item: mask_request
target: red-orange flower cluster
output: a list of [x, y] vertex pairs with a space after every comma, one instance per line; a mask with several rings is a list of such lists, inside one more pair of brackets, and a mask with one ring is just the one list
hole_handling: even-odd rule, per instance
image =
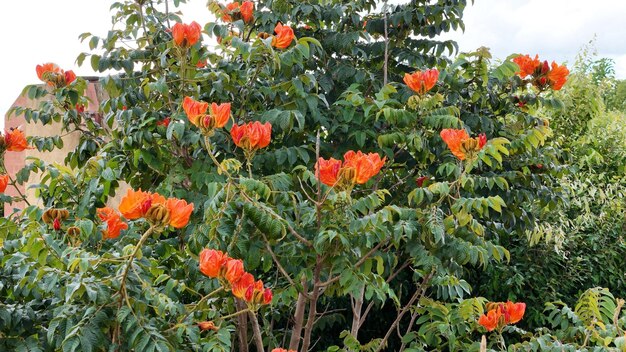
[[279, 49], [285, 49], [289, 47], [295, 37], [294, 31], [291, 27], [283, 25], [280, 23], [278, 23], [275, 28], [276, 35], [272, 38], [272, 46], [273, 46]]
[[245, 23], [250, 23], [255, 19], [253, 14], [254, 10], [254, 3], [250, 1], [245, 1], [241, 4], [238, 2], [234, 2], [227, 4], [225, 8], [223, 9], [222, 20], [226, 22], [231, 22], [242, 18]]
[[372, 177], [378, 173], [386, 161], [386, 157], [381, 158], [378, 153], [371, 153], [365, 154], [361, 152], [348, 151], [344, 155], [344, 159], [343, 163], [339, 160], [331, 158], [328, 161], [320, 157], [315, 166], [316, 175], [323, 184], [330, 186], [335, 186], [349, 189], [356, 184], [364, 184]]
[[188, 203], [184, 200], [173, 198], [166, 198], [156, 193], [144, 192], [140, 190], [136, 191], [129, 189], [126, 194], [122, 199], [119, 206], [120, 211], [127, 219], [132, 220], [143, 218], [147, 219], [151, 224], [164, 227], [168, 225], [177, 228], [182, 228], [186, 226], [194, 207], [193, 203]]
[[258, 121], [240, 125], [233, 125], [230, 132], [232, 138], [235, 144], [249, 153], [268, 146], [271, 140], [271, 135], [272, 125], [268, 122], [262, 124]]
[[115, 210], [109, 207], [102, 208], [97, 208], [97, 215], [102, 222], [106, 224], [106, 230], [103, 231], [103, 237], [106, 239], [114, 239], [119, 237], [121, 230], [125, 230], [128, 229], [128, 224], [121, 220], [120, 214]]
[[245, 271], [242, 260], [229, 257], [227, 253], [211, 249], [205, 249], [201, 251], [199, 261], [199, 270], [205, 275], [211, 278], [218, 278], [223, 285], [230, 288], [234, 296], [247, 302], [252, 308], [271, 303], [272, 299], [272, 291], [268, 288], [264, 287], [262, 280], [255, 281], [253, 275]]
[[30, 149], [32, 147], [29, 147], [26, 139], [23, 132], [20, 130], [15, 128], [11, 128], [5, 132], [4, 136], [0, 135], [0, 153], [5, 151], [9, 151], [20, 152], [26, 149]]
[[415, 92], [420, 95], [424, 94], [433, 88], [437, 82], [439, 76], [439, 72], [436, 68], [423, 71], [417, 71], [412, 74], [406, 73], [403, 80], [408, 87]]
[[231, 104], [227, 103], [219, 104], [215, 103], [211, 103], [211, 110], [210, 114], [206, 114], [206, 113], [210, 105], [206, 102], [196, 101], [190, 97], [186, 96], [183, 101], [183, 108], [190, 122], [201, 129], [205, 133], [211, 133], [214, 128], [221, 128], [225, 126], [230, 118], [231, 114]]
[[542, 90], [548, 87], [552, 88], [554, 90], [560, 90], [562, 86], [566, 83], [569, 70], [563, 65], [559, 66], [554, 60], [551, 65], [546, 61], [541, 62], [536, 54], [535, 59], [527, 55], [514, 57], [513, 61], [518, 65], [520, 69], [517, 73], [520, 78], [525, 79], [530, 76], [529, 81], [538, 88]]
[[10, 180], [10, 178], [8, 174], [2, 174], [4, 175], [0, 175], [0, 193], [4, 193]]
[[463, 160], [473, 157], [473, 155], [484, 147], [487, 142], [486, 134], [481, 134], [475, 138], [470, 138], [466, 130], [462, 129], [445, 129], [440, 132], [440, 136], [447, 145], [450, 150], [458, 159]]
[[282, 348], [275, 348], [270, 352], [298, 352], [294, 350], [289, 350]]
[[71, 70], [66, 71], [62, 70], [59, 66], [53, 63], [48, 63], [41, 65], [37, 65], [36, 68], [37, 75], [40, 80], [54, 87], [64, 87], [68, 85], [73, 82], [76, 78], [75, 73]]
[[508, 300], [506, 303], [500, 302], [496, 302], [488, 303], [486, 307], [489, 311], [480, 317], [478, 321], [479, 324], [489, 331], [493, 331], [495, 329], [502, 329], [505, 325], [518, 323], [523, 318], [526, 306], [525, 303], [514, 303]]
[[196, 44], [200, 40], [202, 28], [197, 22], [194, 21], [190, 24], [176, 23], [171, 30], [174, 42], [176, 46], [184, 48], [188, 48]]

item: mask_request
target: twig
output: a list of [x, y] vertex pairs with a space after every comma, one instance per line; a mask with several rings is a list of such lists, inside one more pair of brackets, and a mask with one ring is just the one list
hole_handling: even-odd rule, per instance
[[[404, 264], [388, 277], [386, 281], [388, 283], [392, 281], [400, 272], [410, 265], [410, 261], [406, 261]], [[361, 317], [359, 325], [359, 329], [362, 326], [365, 321], [366, 318], [370, 311], [373, 307], [374, 303], [372, 300], [368, 305]]]
[[257, 349], [258, 352], [264, 352], [264, 349], [262, 337], [258, 320], [255, 312], [250, 311], [249, 314], [248, 314], [251, 320], [253, 329], [254, 337], [255, 342]]
[[[388, 239], [386, 239], [380, 242], [367, 253], [360, 258], [354, 265], [355, 269], [361, 266], [371, 255], [377, 251], [380, 247], [388, 242]], [[339, 275], [338, 275], [322, 283], [320, 283], [319, 287], [325, 287], [339, 280], [341, 276]]]
[[299, 346], [301, 337], [301, 333], [303, 326], [305, 309], [306, 305], [306, 297], [304, 293], [307, 291], [307, 285], [306, 278], [304, 275], [301, 280], [303, 291], [299, 293], [298, 298], [296, 304], [296, 308], [294, 316], [295, 323], [292, 332], [289, 346], [289, 350], [293, 350], [297, 351]]
[[408, 310], [409, 310], [418, 299], [422, 297], [425, 292], [428, 283], [436, 271], [433, 269], [429, 274], [424, 277], [421, 284], [416, 290], [414, 294], [406, 305], [402, 309], [390, 327], [376, 350], [377, 352], [382, 350], [385, 346], [388, 340], [395, 328], [399, 323]]

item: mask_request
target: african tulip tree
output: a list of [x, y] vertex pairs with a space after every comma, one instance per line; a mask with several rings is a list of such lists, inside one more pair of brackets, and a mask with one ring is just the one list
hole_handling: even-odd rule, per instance
[[[35, 161], [23, 173], [40, 170], [46, 175], [39, 191], [47, 207], [65, 208], [72, 214], [51, 229], [40, 220], [43, 209], [33, 206], [5, 221], [6, 227], [20, 228], [23, 235], [2, 234], [10, 246], [2, 250], [3, 258], [23, 258], [3, 260], [3, 272], [12, 277], [0, 289], [11, 301], [38, 316], [38, 321], [9, 312], [18, 323], [6, 327], [12, 335], [26, 337], [2, 342], [9, 347], [40, 344], [53, 349], [166, 350], [312, 350], [343, 343], [350, 350], [367, 343], [375, 350], [407, 347], [394, 333], [400, 326], [409, 337], [419, 310], [412, 309], [427, 296], [445, 301], [469, 296], [471, 289], [463, 277], [464, 268], [506, 259], [509, 252], [494, 239], [532, 227], [544, 204], [555, 200], [550, 189], [539, 196], [523, 170], [531, 163], [550, 165], [551, 151], [542, 148], [551, 131], [541, 120], [513, 103], [512, 96], [521, 86], [514, 76], [518, 67], [510, 59], [491, 71], [487, 51], [465, 55], [454, 63], [441, 53], [454, 54], [455, 42], [424, 39], [460, 26], [465, 0], [423, 1], [393, 6], [372, 1], [338, 2], [260, 1], [229, 3], [209, 1], [205, 24], [189, 23], [161, 1], [125, 1], [112, 4], [115, 20], [126, 25], [112, 30], [106, 38], [84, 33], [82, 39], [101, 52], [79, 54], [79, 65], [88, 60], [96, 71], [120, 70], [99, 80], [109, 96], [101, 103], [102, 123], [90, 119], [80, 110], [84, 80], [71, 81], [55, 71], [41, 79], [57, 82], [52, 88], [28, 87], [31, 96], [50, 96], [56, 109], [43, 105], [40, 113], [17, 109], [36, 120], [48, 115], [85, 134], [80, 144], [67, 158], [68, 169]], [[121, 180], [132, 186], [117, 209], [103, 207]], [[550, 174], [533, 175], [533, 183], [550, 184]], [[517, 122], [514, 127], [499, 118], [504, 110]], [[422, 335], [414, 343], [433, 344]], [[480, 330], [477, 316], [467, 321]], [[550, 93], [537, 91], [538, 102]], [[394, 315], [381, 314], [394, 305]]]

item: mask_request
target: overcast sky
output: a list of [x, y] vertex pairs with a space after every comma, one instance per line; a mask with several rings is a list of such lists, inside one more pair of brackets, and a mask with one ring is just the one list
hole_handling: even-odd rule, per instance
[[[581, 47], [595, 36], [598, 57], [608, 57], [615, 60], [616, 77], [626, 80], [626, 0], [508, 0], [476, 0], [474, 5], [469, 5], [464, 14], [466, 33], [454, 33], [449, 36], [459, 43], [461, 51], [470, 51], [482, 46], [490, 47], [495, 58], [504, 58], [512, 53], [539, 54], [541, 59], [572, 63]], [[0, 31], [0, 41], [3, 47], [0, 63], [3, 69], [0, 87], [0, 112], [4, 113], [10, 107], [25, 85], [38, 82], [35, 70], [35, 65], [47, 62], [55, 62], [66, 70], [72, 69], [79, 75], [94, 75], [87, 60], [82, 68], [75, 65], [75, 58], [81, 51], [88, 51], [87, 43], [80, 43], [77, 36], [85, 31], [104, 36], [111, 27], [109, 8], [111, 0], [23, 0], [3, 2], [3, 14], [4, 30]], [[202, 25], [207, 22], [209, 11], [205, 8], [206, 0], [189, 0], [182, 10], [184, 22], [197, 21]]]

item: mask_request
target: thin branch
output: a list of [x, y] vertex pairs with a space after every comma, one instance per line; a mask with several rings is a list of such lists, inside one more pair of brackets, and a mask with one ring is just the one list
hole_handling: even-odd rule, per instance
[[[368, 258], [378, 250], [380, 249], [380, 247], [388, 242], [388, 239], [386, 239], [380, 242], [367, 253], [360, 258], [354, 265], [355, 269], [361, 266]], [[320, 287], [325, 287], [339, 280], [340, 279], [340, 275], [338, 275], [325, 282], [319, 284]]]
[[403, 317], [414, 304], [417, 301], [422, 297], [425, 292], [428, 283], [434, 274], [436, 270], [432, 270], [429, 274], [424, 277], [421, 284], [416, 290], [414, 294], [406, 305], [402, 309], [388, 330], [384, 337], [381, 341], [376, 351], [381, 351], [385, 347], [388, 340], [392, 333]]
[[[388, 277], [386, 281], [388, 283], [392, 281], [400, 272], [410, 265], [410, 261], [406, 261], [404, 264]], [[374, 305], [374, 301], [371, 301], [366, 308], [360, 319], [359, 328], [363, 325], [367, 316]]]

